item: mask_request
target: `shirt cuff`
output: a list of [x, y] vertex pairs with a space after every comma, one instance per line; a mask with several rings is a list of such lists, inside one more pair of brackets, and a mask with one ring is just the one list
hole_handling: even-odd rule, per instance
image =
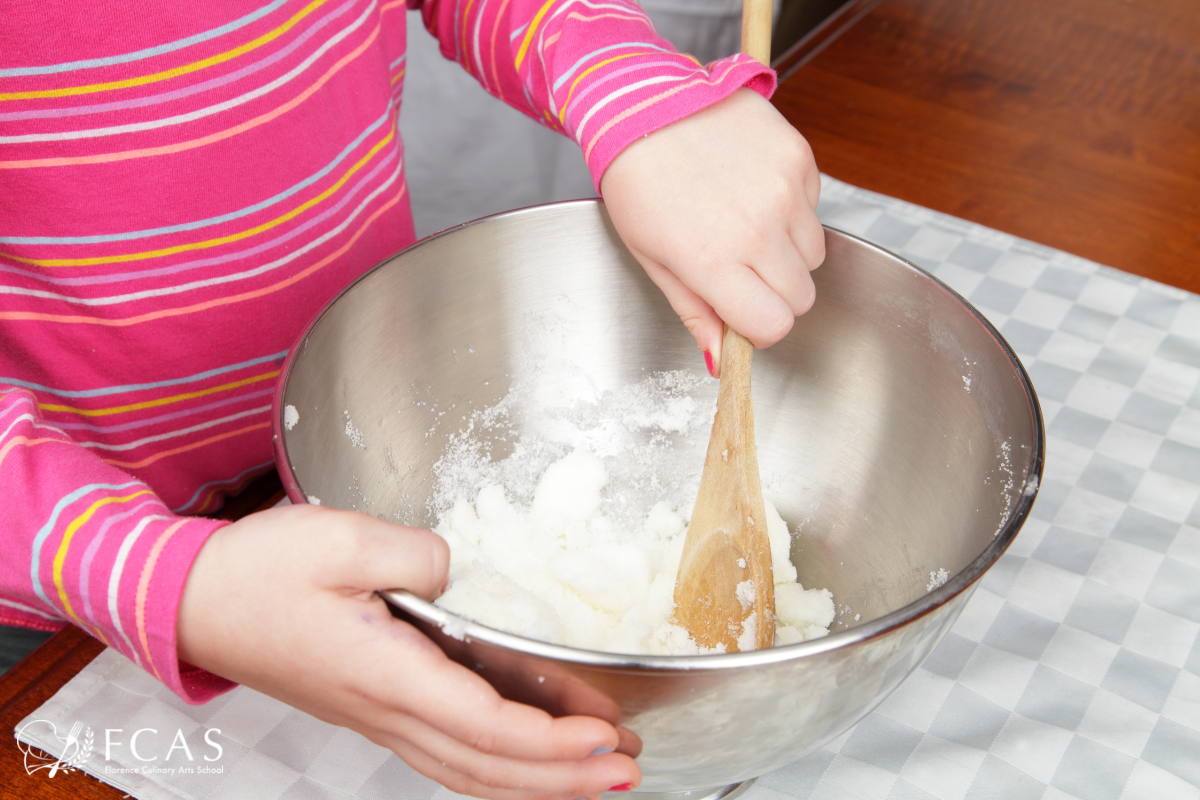
[[750, 88], [769, 100], [776, 87], [776, 75], [773, 69], [744, 54], [738, 54], [712, 63], [703, 68], [697, 68], [675, 80], [655, 82], [629, 92], [618, 109], [598, 120], [593, 117], [602, 115], [592, 112], [593, 119], [580, 120], [574, 131], [598, 192], [604, 172], [618, 154], [635, 141], [721, 101], [740, 88]]
[[204, 518], [179, 518], [174, 520], [164, 520], [144, 537], [145, 545], [138, 555], [137, 585], [132, 597], [134, 606], [121, 615], [133, 624], [133, 635], [124, 637], [132, 649], [133, 659], [188, 703], [201, 704], [233, 688], [235, 683], [180, 661], [177, 654], [177, 617], [187, 576], [199, 552], [211, 534], [228, 522]]

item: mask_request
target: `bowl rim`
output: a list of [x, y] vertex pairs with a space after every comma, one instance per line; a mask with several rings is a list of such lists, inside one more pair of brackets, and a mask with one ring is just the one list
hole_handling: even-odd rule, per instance
[[[928, 271], [905, 258], [863, 238], [825, 224], [825, 232], [841, 236], [895, 260], [928, 280], [958, 303], [981, 324], [1015, 368], [1029, 405], [1034, 436], [1030, 471], [1015, 506], [985, 549], [944, 583], [915, 600], [883, 616], [819, 638], [758, 651], [718, 654], [662, 656], [593, 651], [541, 641], [496, 629], [446, 611], [435, 604], [402, 589], [377, 592], [390, 605], [469, 644], [473, 641], [549, 660], [590, 667], [659, 673], [673, 671], [716, 671], [741, 668], [811, 657], [876, 639], [938, 609], [973, 585], [1003, 555], [1027, 519], [1041, 484], [1045, 458], [1045, 429], [1041, 406], [1029, 375], [1016, 353], [992, 323], [964, 297]], [[281, 368], [272, 403], [272, 437], [276, 465], [289, 500], [295, 504], [308, 503], [307, 495], [301, 489], [284, 443], [283, 402], [294, 365], [304, 350], [307, 340], [336, 302], [361, 282], [408, 251], [461, 230], [507, 217], [522, 216], [550, 207], [603, 205], [602, 198], [590, 198], [529, 206], [471, 220], [425, 237], [376, 264], [337, 293], [311, 320], [288, 353]]]

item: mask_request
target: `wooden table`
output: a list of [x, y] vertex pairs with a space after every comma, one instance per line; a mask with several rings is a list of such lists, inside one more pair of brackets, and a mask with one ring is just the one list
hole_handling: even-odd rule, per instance
[[[826, 47], [784, 80], [774, 102], [811, 141], [821, 168], [836, 178], [1200, 293], [1200, 4], [1193, 0], [1063, 0], [1050, 4], [1027, 0], [883, 0], [836, 40], [815, 39]], [[0, 728], [10, 731], [96, 656], [103, 648], [78, 629], [69, 626], [0, 680]], [[122, 793], [77, 772], [48, 779], [26, 776], [19, 751], [12, 745], [0, 746], [0, 794], [33, 798], [120, 798]], [[274, 476], [257, 483], [222, 514], [232, 519], [279, 499], [279, 483]]]
[[1200, 292], [1200, 4], [1193, 0], [919, 0], [885, 0], [783, 82], [775, 97], [776, 106], [809, 139], [821, 170], [846, 182], [934, 209], [1194, 292]]

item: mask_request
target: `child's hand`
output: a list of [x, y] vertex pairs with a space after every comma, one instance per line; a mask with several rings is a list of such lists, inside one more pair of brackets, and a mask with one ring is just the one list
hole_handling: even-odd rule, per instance
[[417, 770], [457, 792], [488, 798], [594, 798], [615, 785], [640, 782], [640, 771], [631, 758], [618, 752], [592, 756], [593, 751], [618, 747], [618, 733], [613, 725], [591, 716], [554, 718], [541, 710], [502, 699], [484, 679], [448, 659], [441, 650], [411, 626], [392, 617], [376, 590], [401, 587], [432, 600], [445, 582], [450, 554], [443, 540], [431, 532], [388, 524], [365, 514], [306, 506], [294, 506], [260, 512], [217, 531], [202, 548], [186, 584], [176, 627], [180, 659], [270, 695], [326, 721], [354, 729], [376, 743], [391, 749]]
[[819, 173], [807, 142], [763, 97], [745, 87], [719, 103], [656, 132], [626, 148], [607, 168], [600, 186], [613, 222], [626, 245], [666, 296], [702, 349], [712, 354], [718, 375], [722, 319], [760, 348], [776, 343], [791, 329], [795, 317], [809, 309], [816, 295], [809, 272], [824, 260], [824, 234], [815, 213], [820, 187]]

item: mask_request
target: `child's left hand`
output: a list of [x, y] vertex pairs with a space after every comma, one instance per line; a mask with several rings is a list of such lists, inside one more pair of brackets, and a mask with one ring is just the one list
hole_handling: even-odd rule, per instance
[[613, 223], [627, 246], [666, 296], [700, 346], [712, 355], [717, 376], [723, 320], [759, 348], [776, 343], [791, 329], [795, 317], [808, 310], [816, 294], [809, 272], [824, 260], [824, 233], [815, 213], [820, 189], [820, 176], [807, 141], [760, 95], [745, 87], [719, 103], [656, 132], [626, 148], [607, 168], [600, 185]]

